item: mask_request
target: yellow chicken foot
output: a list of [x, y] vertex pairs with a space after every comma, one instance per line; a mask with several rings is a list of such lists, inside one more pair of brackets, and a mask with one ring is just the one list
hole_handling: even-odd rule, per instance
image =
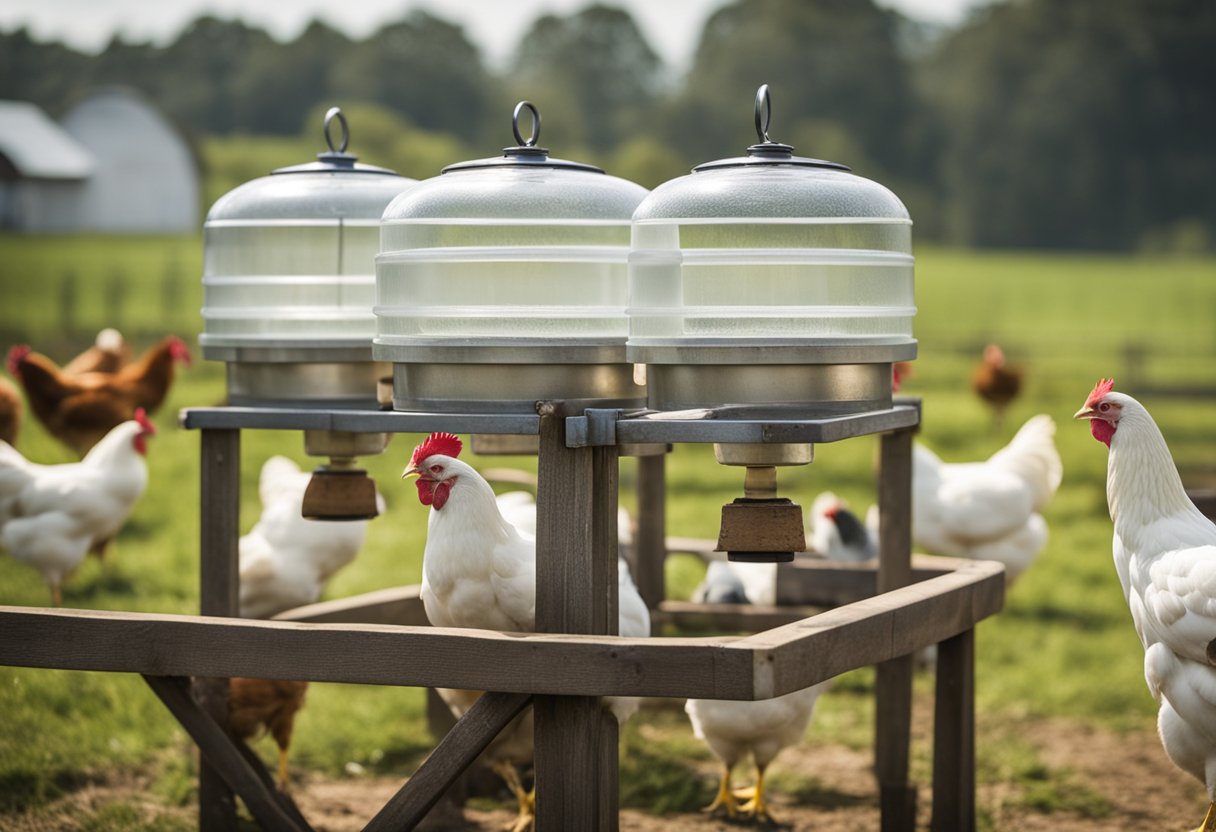
[[535, 789], [530, 791], [525, 789], [514, 765], [510, 761], [500, 760], [492, 763], [490, 767], [501, 777], [516, 798], [518, 806], [518, 815], [515, 821], [506, 828], [509, 832], [525, 832], [533, 828], [535, 819]]
[[1204, 820], [1196, 832], [1216, 832], [1216, 802], [1210, 803], [1210, 805]]
[[712, 803], [700, 811], [712, 814], [720, 809], [724, 810], [728, 818], [735, 818], [738, 814], [739, 808], [735, 796], [730, 787], [731, 775], [731, 766], [724, 763], [718, 792]]
[[751, 817], [760, 820], [772, 820], [767, 808], [767, 804], [764, 798], [764, 768], [759, 766], [756, 785], [749, 789], [736, 790], [735, 797], [747, 800], [739, 807], [739, 811], [742, 815]]

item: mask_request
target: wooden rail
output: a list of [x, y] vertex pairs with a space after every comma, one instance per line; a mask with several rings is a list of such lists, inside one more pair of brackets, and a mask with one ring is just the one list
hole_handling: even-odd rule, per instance
[[[641, 517], [637, 549], [641, 588], [661, 621], [706, 614], [736, 621], [752, 636], [623, 638], [616, 636], [616, 560], [617, 447], [572, 444], [564, 434], [571, 421], [560, 404], [539, 414], [538, 434], [537, 634], [427, 627], [417, 587], [401, 587], [293, 610], [269, 621], [235, 619], [240, 427], [272, 427], [280, 415], [226, 411], [201, 426], [201, 616], [0, 606], [0, 664], [142, 674], [201, 749], [199, 826], [207, 832], [235, 831], [234, 792], [265, 829], [307, 832], [308, 823], [290, 801], [275, 793], [269, 776], [246, 747], [226, 732], [227, 679], [235, 676], [490, 691], [454, 727], [397, 795], [367, 826], [370, 830], [412, 828], [508, 721], [531, 703], [534, 710], [538, 832], [617, 829], [617, 726], [598, 707], [602, 696], [675, 697], [752, 700], [781, 696], [862, 666], [877, 665], [875, 762], [884, 831], [914, 829], [916, 788], [908, 781], [912, 654], [931, 643], [940, 645], [934, 755], [933, 830], [974, 830], [973, 627], [1004, 604], [1004, 569], [997, 563], [911, 557], [909, 497], [912, 429], [905, 425], [881, 435], [882, 552], [874, 563], [846, 565], [808, 560], [779, 568], [778, 607], [692, 610], [662, 599], [662, 561], [673, 545], [700, 552], [703, 543], [666, 540], [660, 515]], [[368, 415], [287, 414], [299, 419], [372, 419], [349, 426], [360, 431], [384, 428]], [[647, 478], [663, 475], [660, 456], [646, 465]], [[394, 414], [395, 421], [414, 426], [421, 416]], [[645, 485], [661, 495], [661, 481]]]
[[[806, 687], [857, 667], [884, 661], [951, 638], [1000, 610], [1003, 597], [1003, 569], [998, 563], [961, 560], [954, 571], [757, 634], [738, 637], [652, 638], [508, 633], [482, 630], [391, 625], [238, 619], [93, 610], [0, 606], [0, 665], [139, 673], [156, 676], [251, 677], [406, 686], [468, 688], [567, 696], [621, 695], [763, 700]], [[548, 672], [556, 665], [568, 669], [559, 675]]]

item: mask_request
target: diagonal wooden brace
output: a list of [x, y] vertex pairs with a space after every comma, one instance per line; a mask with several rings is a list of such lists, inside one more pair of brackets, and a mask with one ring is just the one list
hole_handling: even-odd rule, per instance
[[281, 803], [264, 768], [261, 774], [250, 762], [251, 752], [241, 753], [237, 741], [191, 698], [189, 680], [183, 677], [143, 675], [143, 678], [197, 744], [204, 758], [232, 790], [242, 798], [250, 812], [261, 827], [272, 832], [311, 832], [311, 828], [293, 804], [289, 810]]
[[439, 800], [448, 788], [509, 723], [530, 704], [533, 695], [526, 693], [487, 692], [482, 695], [456, 723], [406, 783], [364, 827], [364, 832], [382, 832], [413, 829]]

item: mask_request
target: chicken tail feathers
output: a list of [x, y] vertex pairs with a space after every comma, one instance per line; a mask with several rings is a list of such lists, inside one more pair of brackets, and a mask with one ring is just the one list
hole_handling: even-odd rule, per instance
[[1034, 510], [1041, 511], [1057, 490], [1062, 480], [1062, 462], [1054, 442], [1056, 427], [1054, 420], [1048, 414], [1038, 414], [1027, 421], [1008, 444], [990, 458], [990, 462], [999, 465], [1021, 477], [1034, 493]]

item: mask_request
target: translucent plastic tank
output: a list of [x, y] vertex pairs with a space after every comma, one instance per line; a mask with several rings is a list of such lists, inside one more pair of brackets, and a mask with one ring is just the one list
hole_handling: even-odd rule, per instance
[[[531, 411], [536, 400], [552, 398], [594, 398], [639, 403], [645, 399], [626, 362], [628, 267], [631, 216], [647, 190], [589, 165], [549, 157], [547, 149], [537, 146], [540, 119], [531, 103], [520, 102], [512, 119], [517, 146], [505, 148], [502, 156], [455, 164], [404, 192], [385, 209], [380, 226], [380, 254], [376, 257], [375, 357], [394, 363], [394, 406], [403, 410]], [[533, 134], [525, 141], [518, 126], [523, 110], [533, 117]]]
[[[204, 329], [199, 342], [205, 357], [229, 362], [229, 397], [232, 404], [375, 404], [377, 377], [390, 371], [373, 361], [375, 281], [374, 260], [379, 247], [379, 217], [392, 199], [416, 181], [382, 168], [357, 163], [345, 150], [348, 138], [346, 120], [335, 107], [326, 116], [325, 135], [331, 151], [319, 154], [317, 162], [282, 168], [237, 187], [215, 202], [204, 224]], [[335, 119], [342, 129], [337, 149], [330, 132]]]
[[793, 147], [768, 140], [769, 92], [762, 86], [755, 105], [759, 143], [749, 148], [747, 156], [700, 164], [692, 173], [659, 186], [638, 206], [633, 218], [630, 282], [628, 360], [647, 365], [650, 407], [657, 409], [743, 405], [810, 405], [837, 410], [869, 409], [890, 405], [890, 363], [915, 357], [912, 319], [915, 313], [911, 220], [902, 202], [890, 190], [835, 163], [793, 156]]

